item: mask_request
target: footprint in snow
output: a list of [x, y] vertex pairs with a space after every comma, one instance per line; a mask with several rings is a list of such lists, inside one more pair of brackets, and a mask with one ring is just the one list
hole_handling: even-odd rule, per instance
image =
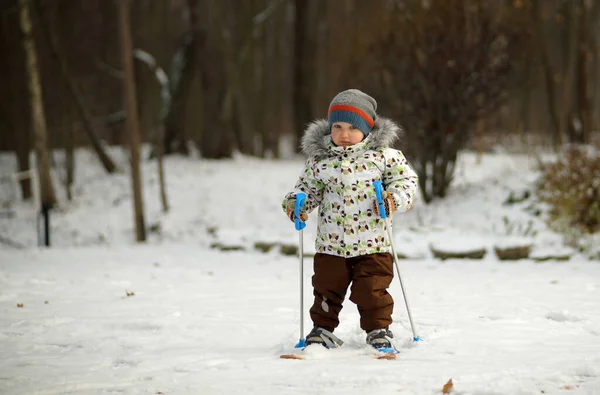
[[582, 319], [576, 316], [572, 315], [562, 312], [551, 312], [547, 314], [546, 313], [545, 319], [546, 318], [553, 321], [560, 322], [577, 322], [582, 321]]

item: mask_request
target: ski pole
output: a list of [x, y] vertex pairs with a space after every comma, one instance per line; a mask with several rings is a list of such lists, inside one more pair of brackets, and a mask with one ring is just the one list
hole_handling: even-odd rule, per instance
[[296, 198], [294, 211], [295, 217], [295, 229], [299, 231], [299, 247], [300, 279], [300, 334], [299, 341], [294, 348], [305, 348], [304, 327], [304, 307], [303, 294], [304, 288], [303, 271], [304, 273], [303, 264], [303, 230], [306, 224], [301, 218], [301, 212], [304, 208], [305, 198], [306, 200], [306, 194], [302, 193], [297, 193]]
[[407, 297], [403, 284], [393, 239], [392, 225], [390, 219], [386, 213], [382, 195], [383, 189], [381, 180], [377, 180], [373, 182], [376, 195], [377, 203], [381, 217], [384, 219], [386, 231], [390, 242], [393, 258], [396, 268], [407, 311], [410, 324], [413, 335], [413, 340], [417, 342], [421, 340], [416, 331], [413, 321]]

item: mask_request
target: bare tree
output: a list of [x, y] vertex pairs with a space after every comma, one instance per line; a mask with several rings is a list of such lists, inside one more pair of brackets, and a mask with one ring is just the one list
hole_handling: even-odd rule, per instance
[[193, 21], [193, 30], [196, 36], [198, 48], [196, 61], [199, 67], [203, 98], [203, 132], [198, 145], [203, 157], [213, 159], [231, 158], [233, 152], [234, 135], [232, 119], [225, 109], [227, 89], [228, 85], [226, 60], [222, 49], [219, 45], [221, 30], [222, 26], [218, 23], [220, 10], [228, 3], [214, 0], [204, 0], [201, 9], [197, 3], [192, 9]]
[[[295, 0], [295, 17], [294, 28], [295, 32], [294, 45], [294, 66], [293, 89], [293, 98], [294, 120], [295, 132], [299, 142], [307, 124], [312, 121], [313, 115], [311, 108], [311, 95], [315, 88], [314, 77], [315, 79], [315, 64], [316, 44], [312, 39], [313, 35], [309, 27], [314, 26], [309, 18], [310, 6], [314, 3], [310, 0]], [[296, 148], [300, 149], [299, 143]]]
[[600, 16], [600, 1], [589, 2], [583, 1], [579, 6], [577, 16], [580, 20], [579, 24], [578, 39], [577, 81], [575, 83], [576, 90], [575, 107], [575, 117], [580, 120], [580, 124], [582, 130], [573, 137], [578, 138], [580, 142], [589, 143], [593, 129], [593, 108], [596, 93], [593, 88], [595, 80], [600, 77], [597, 73], [597, 68], [593, 66], [598, 57], [598, 53], [594, 50], [597, 39], [594, 29], [598, 24]]
[[150, 54], [137, 48], [134, 52], [134, 57], [144, 63], [154, 75], [157, 82], [161, 89], [161, 93], [162, 103], [158, 118], [152, 123], [149, 126], [154, 130], [152, 139], [154, 143], [160, 189], [160, 198], [163, 212], [169, 212], [169, 206], [167, 198], [164, 165], [164, 134], [165, 120], [168, 110], [169, 103], [171, 103], [168, 77], [162, 68], [156, 63], [156, 59]]
[[[262, 40], [261, 53], [257, 60], [260, 61], [260, 79], [258, 83], [256, 95], [263, 94], [264, 100], [255, 100], [255, 107], [261, 106], [262, 116], [259, 122], [259, 132], [261, 140], [261, 156], [271, 155], [276, 158], [280, 156], [279, 152], [278, 139], [281, 133], [284, 104], [281, 98], [284, 91], [283, 86], [283, 73], [284, 67], [281, 43], [285, 38], [286, 21], [285, 16], [270, 18], [261, 30]], [[276, 0], [267, 0], [268, 7], [272, 6]]]
[[[406, 147], [416, 153], [437, 150], [450, 159], [446, 171], [452, 174], [452, 148], [471, 138], [472, 119], [513, 93], [520, 97], [502, 107], [502, 114], [485, 115], [488, 127], [519, 134], [528, 129], [544, 132], [559, 145], [561, 128], [566, 141], [590, 141], [590, 132], [598, 127], [600, 83], [598, 50], [600, 1], [592, 0], [426, 0], [345, 0], [341, 1], [287, 0], [155, 0], [132, 2], [131, 21], [135, 44], [152, 55], [169, 76], [171, 97], [164, 135], [165, 151], [186, 152], [194, 141], [203, 158], [229, 158], [234, 150], [257, 156], [278, 151], [281, 136], [298, 140], [309, 121], [325, 114], [326, 106], [335, 92], [353, 86], [376, 95], [382, 112], [394, 116], [407, 127], [408, 143], [421, 139], [430, 145]], [[78, 2], [29, 0], [30, 7], [41, 4], [40, 19], [33, 18], [39, 73], [43, 83], [44, 109], [48, 132], [48, 147], [68, 148], [61, 138], [62, 120], [75, 121], [84, 130], [73, 134], [75, 147], [83, 145], [98, 149], [108, 144], [123, 144], [124, 135], [121, 131], [123, 71], [119, 69], [120, 49], [114, 45], [118, 33], [115, 3], [98, 0]], [[0, 72], [0, 84], [11, 92], [0, 97], [5, 120], [2, 126], [11, 136], [0, 136], [0, 149], [18, 151], [20, 169], [25, 171], [33, 136], [23, 132], [30, 117], [27, 104], [12, 97], [27, 97], [26, 69], [18, 26], [19, 0], [0, 0], [4, 10], [0, 43]], [[141, 141], [152, 141], [159, 132], [160, 88], [147, 66], [135, 61]], [[520, 45], [529, 47], [531, 56], [528, 70], [522, 65], [519, 73], [529, 81], [511, 92], [507, 86], [514, 75], [514, 62], [506, 61]], [[417, 154], [411, 158], [417, 166], [430, 172], [422, 175], [424, 182], [448, 182], [450, 176], [441, 177], [443, 162], [430, 155], [429, 168]], [[526, 15], [529, 26], [518, 45], [510, 41]], [[372, 42], [379, 42], [378, 51], [370, 52]], [[425, 138], [411, 137], [419, 129]], [[494, 105], [479, 106], [480, 100]]]
[[29, 0], [19, 0], [20, 14], [20, 23], [22, 31], [22, 43], [26, 58], [26, 64], [32, 121], [34, 136], [34, 142], [40, 186], [41, 202], [42, 206], [48, 208], [56, 205], [56, 198], [50, 172], [50, 165], [47, 144], [47, 127], [43, 104], [42, 94], [35, 43], [33, 39], [29, 5]]
[[103, 147], [96, 131], [92, 120], [92, 116], [78, 87], [73, 79], [64, 55], [58, 42], [58, 37], [49, 21], [45, 11], [43, 1], [39, 0], [35, 0], [35, 3], [44, 33], [50, 45], [52, 56], [59, 65], [61, 77], [67, 88], [70, 93], [90, 142], [104, 168], [108, 173], [112, 173], [118, 170], [115, 163]]
[[393, 110], [407, 127], [407, 150], [420, 177], [420, 185], [425, 201], [429, 202], [436, 197], [444, 197], [453, 177], [458, 151], [464, 147], [471, 136], [478, 118], [486, 112], [496, 109], [507, 97], [508, 87], [515, 83], [514, 72], [527, 36], [524, 29], [507, 15], [510, 9], [497, 3], [483, 4], [477, 0], [435, 1], [407, 0], [390, 13], [390, 30], [376, 46], [375, 51], [382, 61], [380, 68], [381, 83], [388, 103], [393, 103]]
[[581, 143], [589, 142], [593, 125], [593, 107], [595, 92], [593, 88], [597, 73], [593, 64], [597, 55], [594, 49], [597, 33], [594, 32], [594, 24], [598, 21], [600, 10], [600, 3], [581, 0], [545, 2], [538, 0], [532, 0], [529, 14], [535, 40], [534, 51], [540, 58], [545, 81], [547, 109], [551, 122], [553, 143], [556, 148], [565, 143], [572, 142]]
[[[592, 83], [591, 83], [589, 100], [588, 105], [590, 109], [590, 131], [600, 129], [600, 112], [597, 104], [600, 97], [600, 23], [600, 1], [592, 1], [590, 7], [588, 29], [588, 52], [591, 56], [590, 67], [590, 76]], [[597, 124], [595, 123], [595, 116]]]
[[[4, 142], [6, 148], [15, 152], [18, 172], [25, 172], [30, 170], [30, 153], [32, 146], [30, 107], [29, 109], [25, 100], [10, 100], [10, 98], [21, 95], [22, 85], [26, 85], [23, 76], [25, 76], [24, 65], [23, 47], [21, 41], [9, 40], [7, 33], [2, 35], [0, 42], [13, 56], [7, 56], [2, 64], [5, 68], [0, 69], [0, 83], [8, 94], [0, 95], [0, 99], [3, 119], [1, 135], [5, 138]], [[32, 182], [31, 178], [24, 178], [19, 181], [22, 198], [26, 200], [33, 196]]]
[[190, 137], [187, 129], [186, 120], [187, 104], [192, 96], [193, 82], [197, 76], [198, 72], [197, 62], [196, 62], [198, 42], [197, 27], [198, 0], [186, 0], [187, 7], [190, 21], [190, 26], [182, 41], [181, 47], [173, 60], [174, 74], [170, 85], [171, 97], [165, 121], [164, 140], [165, 153], [168, 154], [176, 152], [186, 155], [190, 154], [188, 143], [190, 142]]
[[[12, 56], [0, 56], [0, 84], [3, 88], [3, 93], [0, 97], [0, 150], [14, 151], [17, 159], [17, 171], [22, 172], [30, 170], [29, 156], [31, 149], [31, 122], [30, 111], [26, 100], [14, 100], [13, 97], [23, 97], [23, 91], [26, 91], [25, 74], [25, 64], [21, 37], [14, 39], [9, 32], [20, 31], [19, 18], [9, 18], [3, 17], [1, 21], [0, 46], [0, 53], [10, 53]], [[20, 181], [21, 194], [23, 199], [30, 199], [32, 195], [31, 179], [27, 178]], [[12, 7], [18, 15], [18, 4], [17, 0], [10, 0], [0, 4]]]
[[[224, 106], [226, 117], [233, 120], [237, 147], [240, 152], [251, 155], [260, 155], [261, 151], [259, 135], [264, 135], [259, 129], [264, 128], [265, 116], [276, 110], [276, 106], [270, 107], [266, 100], [270, 93], [263, 91], [262, 86], [264, 79], [274, 76], [273, 64], [262, 62], [267, 46], [267, 39], [264, 34], [267, 25], [274, 17], [285, 2], [284, 0], [258, 0], [236, 7], [231, 7], [227, 12], [219, 12], [221, 30], [220, 41], [224, 50], [224, 56], [227, 67], [226, 72], [227, 87]], [[235, 4], [235, 0], [229, 1]]]
[[[198, 147], [203, 157], [215, 159], [231, 157], [233, 152], [233, 124], [231, 118], [231, 111], [227, 111], [227, 89], [226, 64], [222, 48], [218, 44], [222, 26], [213, 19], [219, 19], [220, 9], [224, 7], [223, 2], [211, 0], [186, 0], [189, 22], [189, 28], [178, 54], [174, 60], [174, 66], [177, 70], [171, 84], [171, 103], [165, 124], [165, 153], [177, 152], [188, 153], [187, 143], [190, 139], [190, 134], [187, 128], [188, 109], [192, 103], [202, 117], [200, 136], [198, 140]], [[200, 92], [193, 91], [199, 81]], [[198, 103], [197, 93], [202, 95]]]
[[127, 110], [127, 125], [130, 137], [132, 188], [133, 190], [134, 218], [136, 233], [136, 241], [141, 242], [146, 240], [146, 233], [144, 216], [142, 186], [142, 179], [140, 167], [140, 141], [139, 118], [137, 106], [131, 34], [130, 19], [130, 14], [131, 0], [117, 0], [119, 13], [119, 21], [123, 68], [125, 75], [125, 102]]
[[551, 60], [550, 49], [546, 41], [544, 27], [544, 20], [542, 16], [543, 12], [541, 7], [540, 0], [532, 0], [532, 6], [530, 10], [532, 21], [533, 36], [535, 44], [534, 48], [537, 48], [541, 61], [545, 87], [546, 91], [547, 106], [552, 130], [551, 134], [553, 143], [556, 148], [560, 143], [561, 139], [560, 132], [560, 119], [559, 110], [556, 105], [557, 90], [555, 80], [556, 76], [556, 72]]
[[70, 202], [73, 199], [72, 188], [75, 178], [75, 154], [74, 139], [73, 134], [74, 136], [73, 124], [69, 122], [69, 125], [65, 128], [67, 135], [65, 139], [65, 171], [66, 175], [65, 180], [65, 185], [67, 198]]
[[[181, 10], [183, 5], [167, 0], [154, 0], [152, 1], [133, 1], [132, 6], [132, 32], [135, 45], [134, 55], [136, 59], [141, 60], [135, 62], [136, 84], [141, 133], [144, 138], [154, 142], [162, 129], [157, 126], [164, 123], [163, 109], [170, 107], [170, 102], [165, 102], [165, 91], [161, 82], [157, 83], [158, 71], [164, 77], [169, 71], [169, 63], [174, 53], [172, 35], [178, 34], [185, 29], [180, 22], [184, 17], [175, 10]], [[168, 78], [166, 78], [168, 96], [170, 97]], [[156, 156], [156, 144], [151, 154]], [[177, 29], [170, 25], [177, 21]]]
[[559, 129], [560, 143], [565, 145], [569, 140], [569, 131], [573, 113], [575, 89], [575, 83], [577, 80], [579, 49], [579, 33], [581, 19], [576, 15], [581, 11], [580, 0], [575, 0], [569, 3], [569, 8], [567, 11], [569, 23], [567, 29], [567, 44], [565, 52], [565, 60], [566, 66], [563, 72], [563, 84], [562, 97], [560, 103], [556, 103], [559, 107]]

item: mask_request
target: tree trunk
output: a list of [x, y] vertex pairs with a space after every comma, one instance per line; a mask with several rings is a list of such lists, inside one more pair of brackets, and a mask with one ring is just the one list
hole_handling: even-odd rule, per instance
[[37, 56], [33, 37], [28, 0], [19, 0], [20, 12], [20, 22], [23, 35], [22, 42], [26, 59], [26, 69], [27, 71], [34, 139], [40, 188], [41, 203], [43, 207], [50, 208], [56, 204], [56, 198], [50, 172], [50, 164], [47, 146], [47, 128], [43, 104], [41, 83], [39, 74]]
[[62, 52], [55, 32], [47, 19], [42, 0], [35, 0], [35, 5], [38, 11], [42, 27], [49, 43], [52, 56], [59, 65], [61, 77], [69, 91], [75, 104], [82, 122], [83, 126], [92, 146], [104, 168], [109, 174], [119, 170], [115, 163], [105, 150], [94, 127], [91, 114], [85, 103], [85, 101], [71, 75], [72, 75], [67, 64], [66, 59]]
[[541, 16], [541, 12], [539, 0], [533, 0], [532, 15], [536, 40], [539, 48], [543, 71], [546, 90], [547, 106], [550, 118], [552, 133], [552, 140], [555, 150], [560, 144], [561, 123], [556, 100], [556, 90], [554, 78], [555, 71], [551, 64], [548, 46], [545, 40], [545, 35], [543, 29], [544, 22]]
[[[132, 5], [132, 21], [134, 32], [133, 40], [136, 44], [134, 55], [136, 59], [142, 60], [145, 64], [135, 61], [136, 84], [142, 141], [148, 140], [154, 142], [158, 128], [158, 124], [163, 121], [159, 115], [164, 104], [161, 93], [161, 85], [156, 83], [156, 70], [163, 70], [167, 64], [168, 38], [169, 30], [167, 26], [170, 17], [169, 12], [170, 0], [155, 0], [151, 1], [135, 1]], [[148, 64], [148, 57], [152, 57], [152, 65]], [[153, 156], [157, 152], [152, 152]]]
[[228, 64], [227, 87], [228, 91], [226, 96], [230, 98], [234, 112], [229, 111], [227, 118], [232, 117], [235, 112], [237, 139], [237, 148], [241, 153], [249, 155], [254, 155], [254, 138], [256, 134], [255, 119], [255, 114], [251, 111], [252, 101], [248, 100], [245, 85], [243, 82], [248, 76], [240, 75], [245, 70], [251, 70], [250, 67], [235, 59], [237, 52], [230, 55], [234, 58], [226, 60]]
[[[31, 137], [29, 128], [23, 128], [21, 133], [16, 133], [16, 148], [15, 152], [17, 158], [18, 172], [24, 172], [30, 170], [30, 159], [29, 157], [31, 149]], [[31, 177], [19, 181], [23, 200], [26, 200], [32, 198], [33, 194]]]
[[[6, 122], [3, 127], [6, 132], [4, 136], [8, 141], [7, 148], [14, 150], [17, 160], [17, 172], [30, 171], [30, 153], [32, 149], [31, 123], [31, 109], [27, 100], [12, 100], [16, 97], [23, 97], [23, 92], [27, 92], [27, 74], [25, 70], [26, 61], [21, 37], [17, 40], [7, 34], [1, 34], [0, 38], [3, 52], [12, 54], [0, 59], [0, 84], [4, 89], [5, 94], [0, 96], [0, 101], [2, 105], [2, 113], [5, 117]], [[19, 180], [22, 199], [27, 200], [33, 197], [32, 181], [29, 177]], [[4, 28], [2, 32], [13, 31], [20, 31], [20, 20], [16, 18], [0, 24]], [[18, 0], [10, 0], [10, 4], [18, 5]]]
[[[260, 130], [262, 150], [261, 155], [263, 157], [271, 156], [277, 158], [279, 157], [279, 151], [277, 142], [279, 135], [278, 131], [281, 129], [281, 119], [283, 108], [281, 98], [281, 91], [277, 88], [282, 86], [282, 70], [284, 66], [281, 61], [281, 57], [279, 41], [281, 40], [284, 22], [284, 18], [278, 18], [280, 19], [268, 21], [264, 27], [264, 41], [262, 51], [262, 64], [263, 70], [261, 74], [261, 89], [264, 93], [263, 114]], [[269, 5], [274, 0], [269, 0]]]
[[[423, 134], [415, 135], [420, 141], [416, 143], [414, 147], [419, 153], [417, 163], [416, 171], [419, 175], [419, 184], [425, 204], [437, 198], [442, 198], [446, 197], [449, 186], [450, 187], [453, 177], [459, 150], [464, 144], [457, 135], [457, 131], [461, 128], [460, 124], [445, 124], [439, 121], [431, 121]], [[422, 136], [429, 136], [426, 139]]]
[[575, 17], [580, 18], [578, 39], [577, 82], [576, 81], [577, 91], [576, 108], [581, 124], [581, 130], [579, 136], [580, 142], [587, 144], [591, 141], [593, 112], [590, 103], [590, 87], [594, 87], [590, 82], [594, 81], [590, 76], [591, 70], [589, 66], [593, 51], [591, 44], [591, 40], [587, 37], [590, 33], [589, 29], [590, 21], [593, 21], [588, 13], [584, 4], [582, 3], [579, 14]]
[[162, 207], [162, 211], [166, 214], [169, 210], [169, 207], [166, 189], [166, 180], [164, 168], [164, 153], [163, 136], [164, 124], [159, 125], [160, 133], [158, 133], [155, 142], [157, 154], [157, 161], [158, 171], [160, 190], [160, 195]]
[[580, 20], [578, 16], [579, 12], [582, 12], [578, 4], [580, 0], [575, 0], [576, 3], [570, 4], [569, 18], [568, 43], [568, 47], [565, 56], [566, 68], [563, 75], [563, 86], [562, 99], [560, 107], [561, 111], [559, 121], [559, 133], [561, 145], [569, 142], [569, 133], [570, 125], [573, 119], [574, 105], [573, 101], [576, 79], [579, 37], [578, 33]]
[[[264, 32], [280, 5], [285, 3], [281, 0], [259, 0], [251, 4], [247, 3], [240, 9], [235, 12], [228, 12], [221, 24], [227, 32], [222, 34], [223, 38], [227, 68], [227, 106], [232, 103], [235, 111], [237, 146], [240, 152], [251, 155], [260, 155], [264, 148], [260, 146], [263, 141], [256, 138], [263, 136], [258, 131], [264, 123], [265, 112], [271, 113], [278, 110], [268, 105], [267, 98], [268, 93], [261, 89], [266, 74], [272, 77], [275, 73], [276, 64], [263, 62], [267, 38]], [[230, 0], [231, 5], [238, 3], [234, 0]], [[248, 14], [255, 16], [248, 18]], [[226, 107], [226, 112], [231, 109]]]
[[[166, 154], [179, 153], [186, 155], [190, 154], [188, 146], [188, 142], [189, 138], [186, 132], [186, 104], [190, 96], [192, 84], [197, 72], [197, 66], [195, 61], [197, 40], [194, 33], [190, 32], [184, 44], [183, 55], [183, 65], [180, 76], [171, 88], [172, 95], [168, 113], [165, 120], [164, 145]], [[194, 5], [194, 0], [189, 0], [190, 8]]]
[[[295, 17], [294, 58], [293, 99], [294, 119], [295, 131], [298, 142], [300, 141], [307, 124], [312, 121], [311, 100], [311, 94], [313, 87], [312, 81], [314, 74], [315, 50], [309, 41], [307, 29], [310, 23], [308, 19], [310, 0], [295, 0]], [[297, 144], [296, 149], [299, 151], [301, 145]]]
[[[518, 132], [522, 146], [528, 146], [528, 139], [530, 126], [531, 100], [532, 86], [526, 83], [522, 88], [518, 90], [518, 96], [516, 101], [518, 106], [516, 110], [519, 113]], [[534, 76], [530, 62], [527, 61], [524, 72], [526, 81], [531, 81]]]
[[142, 187], [142, 179], [140, 167], [140, 134], [134, 71], [130, 19], [130, 0], [117, 0], [119, 12], [120, 39], [121, 43], [123, 69], [125, 74], [126, 119], [130, 138], [132, 187], [134, 208], [134, 220], [136, 232], [136, 241], [141, 242], [146, 240], [146, 234], [144, 217]]
[[[204, 158], [215, 159], [232, 158], [234, 137], [232, 118], [225, 113], [225, 108], [227, 89], [227, 82], [225, 58], [220, 48], [218, 38], [221, 33], [221, 26], [217, 24], [212, 25], [206, 18], [198, 26], [198, 46], [197, 61], [199, 66], [203, 95], [203, 125], [204, 130], [200, 141], [199, 148]], [[222, 1], [207, 1], [205, 5], [214, 12], [218, 12], [223, 5]], [[200, 17], [208, 18], [208, 12], [198, 13], [197, 20], [200, 22]]]
[[[251, 19], [244, 16], [252, 13], [249, 2], [238, 4], [238, 10], [226, 12], [220, 12], [218, 20], [222, 30], [221, 36], [224, 62], [226, 66], [226, 72], [225, 76], [226, 86], [224, 113], [224, 118], [231, 118], [234, 123], [234, 134], [237, 149], [243, 154], [254, 155], [253, 139], [255, 132], [255, 112], [251, 109], [257, 104], [248, 99], [248, 87], [252, 84], [253, 74], [252, 53], [254, 33]], [[231, 0], [227, 2], [221, 2], [234, 9]]]
[[160, 198], [163, 212], [168, 212], [169, 208], [166, 191], [165, 175], [164, 168], [164, 133], [165, 121], [170, 101], [169, 83], [166, 74], [163, 69], [159, 67], [154, 57], [150, 54], [141, 50], [135, 50], [135, 57], [140, 60], [139, 65], [143, 65], [145, 70], [149, 70], [153, 77], [153, 82], [160, 88], [162, 103], [158, 106], [161, 109], [155, 113], [159, 115], [148, 116], [148, 125], [152, 130], [151, 134], [157, 161], [158, 173], [160, 189]]
[[64, 132], [63, 141], [65, 152], [65, 189], [68, 201], [72, 201], [72, 187], [74, 182], [75, 164], [75, 157], [74, 153], [75, 149], [74, 138], [74, 125], [72, 113], [68, 113], [67, 122], [63, 122], [63, 128]]
[[[588, 104], [590, 109], [589, 119], [590, 127], [589, 129], [590, 133], [600, 128], [600, 119], [597, 118], [600, 114], [596, 105], [600, 91], [600, 66], [599, 68], [600, 51], [594, 50], [598, 47], [600, 38], [598, 34], [594, 33], [600, 19], [600, 1], [592, 2], [590, 11], [588, 15], [589, 20], [587, 36], [589, 49], [591, 57], [591, 67], [589, 71], [591, 80], [589, 100]], [[588, 136], [588, 141], [592, 140], [592, 136]]]
[[[199, 73], [202, 73], [200, 59], [201, 46], [205, 45], [200, 24], [200, 16], [207, 14], [208, 3], [202, 7], [204, 12], [200, 12], [200, 7], [197, 0], [186, 0], [189, 17], [189, 26], [183, 47], [180, 51], [181, 57], [174, 59], [184, 64], [174, 63], [174, 67], [178, 68], [177, 76], [171, 86], [171, 102], [165, 124], [164, 138], [165, 142], [165, 154], [176, 152], [190, 155], [188, 144], [190, 140], [190, 133], [188, 133], [187, 110], [194, 93], [192, 89]], [[203, 111], [203, 115], [208, 114], [211, 118], [214, 113], [207, 113]], [[208, 92], [202, 92], [204, 98]]]
[[418, 158], [416, 171], [419, 175], [419, 184], [422, 194], [423, 199], [426, 204], [431, 202], [433, 199], [433, 194], [431, 189], [432, 181], [431, 173], [428, 167], [429, 161], [424, 154]]

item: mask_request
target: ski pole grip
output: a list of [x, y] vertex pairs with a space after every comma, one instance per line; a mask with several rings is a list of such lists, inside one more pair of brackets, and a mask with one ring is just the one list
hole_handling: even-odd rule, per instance
[[304, 193], [297, 193], [296, 196], [294, 212], [295, 214], [295, 229], [299, 231], [303, 229], [306, 225], [305, 221], [304, 223], [301, 219], [300, 211], [304, 209], [304, 206], [306, 198], [306, 194]]
[[383, 190], [382, 186], [382, 182], [381, 180], [377, 180], [373, 182], [373, 185], [375, 189], [377, 205], [378, 205], [380, 214], [383, 219], [387, 218], [387, 214], [386, 213], [382, 195]]

